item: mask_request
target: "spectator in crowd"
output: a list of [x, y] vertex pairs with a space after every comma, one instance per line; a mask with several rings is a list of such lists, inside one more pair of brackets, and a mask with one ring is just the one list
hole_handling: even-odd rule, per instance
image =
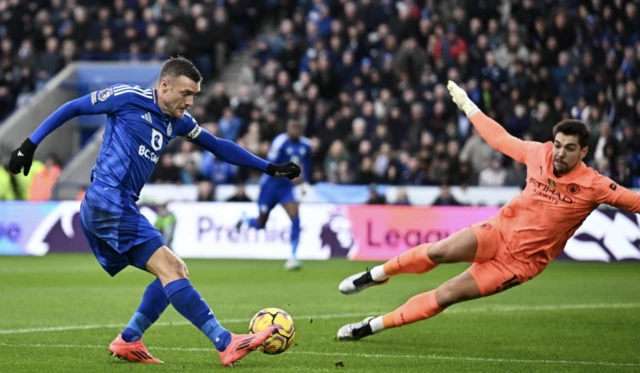
[[511, 166], [511, 167], [506, 170], [506, 174], [504, 182], [504, 186], [517, 186], [523, 189], [526, 183], [526, 167], [521, 163], [514, 161]]
[[505, 182], [507, 176], [507, 172], [502, 166], [500, 157], [496, 156], [491, 161], [489, 167], [481, 171], [479, 177], [479, 186], [503, 186]]
[[164, 153], [161, 157], [151, 177], [151, 181], [157, 183], [178, 183], [180, 180], [180, 170], [174, 163], [174, 159], [173, 155], [168, 153]]
[[223, 109], [223, 116], [219, 119], [218, 124], [219, 129], [221, 137], [235, 142], [239, 135], [241, 129], [242, 123], [241, 119], [236, 116], [233, 111], [232, 107], [227, 107]]
[[[28, 197], [30, 201], [46, 201], [51, 199], [52, 190], [61, 172], [61, 163], [56, 154], [49, 154], [45, 160], [44, 167], [35, 172], [32, 180], [29, 186], [28, 193]], [[34, 172], [33, 168], [30, 172]]]
[[387, 203], [385, 194], [379, 194], [377, 188], [376, 184], [370, 184], [369, 187], [369, 196], [366, 202], [364, 203], [371, 205], [384, 205]]
[[241, 183], [236, 183], [236, 187], [235, 194], [231, 197], [226, 200], [228, 202], [251, 202], [251, 200], [246, 194], [245, 184], [240, 182]]
[[431, 205], [436, 206], [458, 206], [463, 205], [451, 194], [449, 185], [443, 183], [440, 187], [440, 192], [438, 196]]
[[624, 187], [630, 188], [632, 185], [632, 172], [630, 167], [627, 161], [624, 157], [618, 157], [616, 161], [616, 168], [614, 172], [612, 172], [612, 178], [615, 182]]
[[202, 202], [207, 202], [215, 200], [215, 191], [214, 184], [207, 180], [203, 180], [197, 183], [198, 192], [196, 200]]
[[167, 203], [163, 203], [158, 206], [157, 215], [154, 227], [160, 231], [167, 246], [172, 247], [173, 238], [177, 222], [176, 216], [168, 208]]
[[15, 185], [13, 178], [13, 174], [4, 166], [3, 162], [0, 166], [0, 201], [8, 201], [17, 199], [17, 195]]
[[411, 203], [408, 196], [406, 189], [402, 188], [397, 191], [397, 194], [395, 202], [393, 203], [394, 205], [403, 206], [411, 206]]

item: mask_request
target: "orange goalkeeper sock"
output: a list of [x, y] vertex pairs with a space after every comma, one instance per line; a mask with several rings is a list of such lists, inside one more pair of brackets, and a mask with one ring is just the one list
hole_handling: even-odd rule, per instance
[[433, 269], [438, 265], [428, 257], [427, 250], [434, 244], [430, 243], [426, 243], [418, 246], [388, 261], [383, 265], [384, 273], [388, 276], [393, 276], [399, 274], [419, 274], [427, 272]]
[[[403, 305], [394, 311], [381, 316], [383, 329], [392, 328], [430, 318], [442, 312], [445, 308], [439, 306], [436, 300], [436, 289], [428, 292], [417, 295], [411, 298]], [[372, 321], [372, 329], [374, 325]], [[375, 332], [380, 330], [372, 330]]]

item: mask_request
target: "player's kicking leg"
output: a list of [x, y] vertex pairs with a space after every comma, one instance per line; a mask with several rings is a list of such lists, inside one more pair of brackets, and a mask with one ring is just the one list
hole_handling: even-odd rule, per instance
[[299, 241], [301, 229], [299, 214], [299, 203], [293, 200], [293, 196], [291, 193], [291, 199], [283, 203], [282, 205], [291, 220], [291, 232], [290, 236], [291, 248], [290, 256], [285, 264], [285, 269], [290, 270], [298, 270], [303, 266], [297, 257], [297, 250], [299, 245]]
[[166, 297], [178, 312], [187, 319], [211, 340], [218, 351], [222, 364], [226, 366], [231, 366], [242, 357], [260, 347], [268, 337], [275, 333], [277, 327], [271, 327], [257, 334], [245, 335], [234, 335], [222, 327], [207, 304], [189, 281], [187, 268], [184, 262], [167, 247], [163, 246], [154, 253], [147, 262], [146, 269], [157, 277], [163, 286]]

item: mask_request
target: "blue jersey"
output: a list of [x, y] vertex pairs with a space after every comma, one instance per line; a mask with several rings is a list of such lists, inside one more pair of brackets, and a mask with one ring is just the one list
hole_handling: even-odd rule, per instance
[[[282, 133], [273, 140], [267, 156], [267, 161], [276, 164], [291, 162], [295, 163], [302, 168], [302, 176], [306, 182], [310, 182], [312, 173], [311, 166], [312, 162], [311, 157], [311, 140], [305, 137], [301, 137], [298, 141], [291, 141], [286, 133]], [[270, 185], [284, 187], [289, 187], [294, 186], [292, 182], [285, 178], [275, 178], [264, 175], [260, 181], [260, 186]]]
[[198, 136], [200, 129], [195, 119], [185, 112], [183, 119], [177, 119], [164, 114], [157, 103], [157, 93], [155, 89], [143, 89], [138, 86], [124, 85], [119, 84], [90, 94], [90, 104], [94, 105], [93, 112], [107, 114], [105, 131], [97, 162], [91, 172], [91, 181], [98, 180], [105, 184], [123, 191], [132, 196], [137, 198], [142, 188], [153, 172], [168, 142], [177, 136], [185, 136], [189, 141]]
[[47, 118], [29, 138], [37, 145], [50, 133], [72, 118], [84, 114], [107, 114], [105, 133], [97, 161], [91, 172], [91, 183], [81, 204], [80, 217], [81, 227], [96, 257], [105, 270], [113, 276], [130, 264], [144, 270], [149, 259], [157, 249], [165, 245], [162, 235], [140, 212], [136, 204], [140, 191], [153, 172], [168, 142], [177, 136], [182, 136], [207, 150], [222, 160], [236, 165], [249, 167], [265, 172], [269, 164], [231, 141], [217, 138], [199, 127], [194, 119], [187, 112], [180, 120], [164, 114], [160, 109], [156, 90], [127, 85], [115, 85], [66, 103]]

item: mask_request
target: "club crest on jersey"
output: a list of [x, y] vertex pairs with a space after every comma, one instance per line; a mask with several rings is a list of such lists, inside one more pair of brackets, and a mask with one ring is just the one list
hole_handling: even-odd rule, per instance
[[98, 101], [104, 102], [105, 101], [111, 96], [113, 95], [113, 91], [110, 87], [98, 92], [97, 97]]
[[161, 133], [155, 129], [152, 129], [151, 145], [154, 150], [158, 151], [162, 149], [163, 141], [163, 137]]
[[575, 195], [579, 193], [580, 192], [580, 188], [577, 184], [573, 183], [572, 183], [567, 186], [567, 191], [570, 193]]
[[169, 123], [167, 129], [167, 135], [170, 136], [171, 136], [172, 132], [172, 124], [169, 120]]

